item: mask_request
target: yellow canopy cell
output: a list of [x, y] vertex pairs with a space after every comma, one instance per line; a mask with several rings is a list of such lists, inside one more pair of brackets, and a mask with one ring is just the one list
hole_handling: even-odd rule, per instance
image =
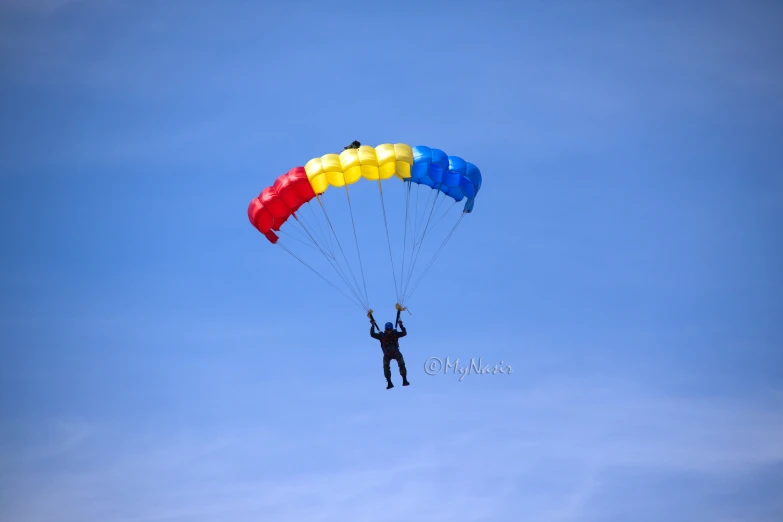
[[364, 145], [356, 149], [347, 149], [339, 154], [327, 154], [323, 156], [311, 159], [304, 167], [314, 192], [321, 195], [330, 185], [340, 187], [355, 183], [362, 177], [369, 180], [387, 179], [396, 175], [401, 181], [410, 177], [410, 168], [413, 163], [413, 150], [408, 144], [384, 144], [374, 147]]

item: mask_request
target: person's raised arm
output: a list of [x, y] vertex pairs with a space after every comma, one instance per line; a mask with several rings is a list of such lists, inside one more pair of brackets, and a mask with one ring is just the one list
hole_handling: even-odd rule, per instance
[[375, 333], [374, 328], [375, 330], [375, 325], [371, 325], [370, 330], [370, 336], [375, 339], [379, 339], [381, 338], [380, 334]]
[[407, 335], [407, 331], [401, 321], [399, 323], [400, 328], [400, 332], [398, 335], [398, 337], [403, 337]]

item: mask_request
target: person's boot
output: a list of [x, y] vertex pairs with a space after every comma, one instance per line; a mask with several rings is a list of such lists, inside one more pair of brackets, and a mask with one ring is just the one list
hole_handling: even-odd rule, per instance
[[394, 386], [391, 380], [389, 378], [387, 381], [387, 385], [386, 389], [390, 389], [394, 387]]
[[410, 384], [408, 380], [407, 381], [407, 377], [403, 377], [403, 381], [402, 385], [404, 386], [408, 386]]

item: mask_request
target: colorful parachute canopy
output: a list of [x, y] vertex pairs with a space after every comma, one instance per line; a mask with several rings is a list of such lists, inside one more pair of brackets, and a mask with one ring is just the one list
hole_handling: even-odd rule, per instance
[[414, 160], [409, 181], [428, 186], [441, 191], [456, 201], [460, 201], [464, 198], [468, 198], [464, 210], [467, 214], [472, 211], [475, 197], [481, 185], [481, 175], [479, 169], [474, 165], [456, 156], [447, 156], [443, 151], [423, 146], [417, 146], [413, 148]]
[[248, 208], [248, 216], [252, 224], [274, 244], [279, 238], [272, 230], [279, 230], [281, 225], [302, 205], [317, 196], [314, 192], [303, 167], [296, 167], [278, 178], [273, 185], [264, 189], [259, 196], [253, 199]]
[[383, 144], [375, 148], [368, 146], [361, 146], [357, 149], [347, 149], [339, 154], [329, 154], [316, 158], [311, 159], [305, 166], [305, 170], [315, 192], [320, 195], [331, 185], [337, 187], [355, 183], [363, 177], [369, 180], [387, 179], [395, 175], [402, 180], [410, 177], [410, 168], [413, 163], [413, 154], [410, 146], [403, 144]]
[[324, 193], [329, 186], [341, 187], [355, 183], [362, 178], [379, 181], [395, 176], [401, 180], [427, 186], [440, 191], [457, 202], [467, 198], [463, 213], [472, 212], [476, 196], [481, 186], [482, 177], [478, 167], [456, 156], [448, 156], [442, 150], [421, 146], [411, 147], [405, 144], [384, 144], [374, 147], [364, 145], [356, 149], [347, 149], [338, 154], [328, 154], [312, 159], [303, 167], [296, 167], [280, 177], [257, 197], [252, 200], [248, 208], [249, 221], [274, 244], [279, 238], [273, 231], [279, 231], [281, 225], [298, 210], [301, 205]]

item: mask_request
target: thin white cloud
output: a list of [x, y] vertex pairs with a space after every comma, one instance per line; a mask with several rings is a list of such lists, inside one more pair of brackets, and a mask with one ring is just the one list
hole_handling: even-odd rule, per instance
[[[351, 519], [396, 520], [413, 517], [462, 521], [489, 519], [504, 520], [523, 507], [528, 520], [576, 520], [588, 514], [591, 499], [612, 485], [601, 480], [606, 473], [627, 467], [656, 472], [699, 474], [728, 480], [783, 461], [783, 415], [780, 408], [766, 409], [752, 403], [727, 400], [676, 399], [646, 395], [630, 388], [563, 382], [486, 403], [481, 391], [458, 400], [447, 396], [423, 396], [416, 403], [437, 402], [444, 408], [436, 420], [431, 412], [402, 407], [400, 411], [370, 412], [347, 411], [328, 422], [314, 419], [313, 433], [265, 426], [202, 437], [192, 434], [186, 439], [163, 432], [142, 441], [128, 434], [114, 433], [115, 440], [84, 440], [78, 445], [70, 445], [69, 457], [56, 466], [32, 465], [1, 472], [5, 491], [4, 518], [25, 521], [111, 520], [136, 522], [229, 519], [240, 522], [266, 515], [276, 520], [338, 520]], [[406, 429], [388, 426], [399, 418], [405, 418]]]
[[79, 451], [81, 445], [87, 441], [93, 433], [93, 426], [82, 418], [65, 418], [52, 421], [45, 433], [35, 435], [30, 438], [31, 442], [26, 442], [11, 450], [0, 447], [0, 467], [23, 466], [30, 463], [35, 464], [41, 461], [72, 454]]

